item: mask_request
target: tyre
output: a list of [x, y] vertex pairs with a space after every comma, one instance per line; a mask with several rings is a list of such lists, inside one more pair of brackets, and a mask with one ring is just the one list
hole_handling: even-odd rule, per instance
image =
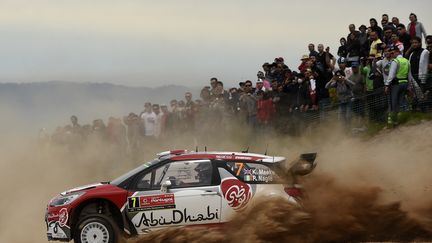
[[119, 230], [117, 226], [113, 220], [105, 215], [99, 214], [91, 214], [93, 215], [88, 215], [79, 221], [75, 230], [74, 237], [74, 243], [117, 243], [120, 237]]

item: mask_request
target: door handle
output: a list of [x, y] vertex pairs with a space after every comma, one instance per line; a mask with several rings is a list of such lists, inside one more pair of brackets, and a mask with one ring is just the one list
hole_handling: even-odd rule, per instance
[[217, 192], [211, 191], [207, 191], [200, 194], [204, 196], [211, 195], [219, 195], [219, 193]]

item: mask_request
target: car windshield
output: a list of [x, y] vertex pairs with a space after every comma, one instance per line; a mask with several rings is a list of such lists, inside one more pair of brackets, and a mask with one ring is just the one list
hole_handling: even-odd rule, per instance
[[161, 161], [159, 159], [155, 159], [155, 160], [148, 162], [145, 163], [130, 171], [111, 181], [110, 184], [117, 185], [121, 184], [124, 181], [130, 177], [143, 170]]

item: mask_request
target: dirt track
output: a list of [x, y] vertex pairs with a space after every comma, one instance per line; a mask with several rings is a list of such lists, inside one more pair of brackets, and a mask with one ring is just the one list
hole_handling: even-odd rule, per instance
[[[300, 138], [282, 138], [263, 141], [270, 142], [270, 153], [292, 157], [301, 152], [315, 150], [319, 152], [318, 160], [319, 164], [314, 174], [305, 180], [305, 185], [309, 190], [310, 201], [305, 210], [313, 219], [303, 220], [300, 212], [300, 224], [286, 216], [294, 213], [279, 202], [273, 202], [271, 207], [257, 208], [254, 214], [264, 215], [251, 223], [244, 223], [249, 218], [239, 217], [237, 223], [243, 222], [241, 231], [227, 234], [233, 239], [261, 242], [279, 240], [292, 242], [317, 239], [342, 240], [397, 240], [432, 239], [429, 237], [432, 194], [432, 184], [430, 151], [432, 147], [432, 123], [426, 123], [416, 126], [403, 128], [390, 132], [384, 132], [374, 138], [366, 140], [346, 137], [328, 128], [313, 135]], [[24, 138], [14, 138], [1, 141], [0, 186], [3, 195], [0, 200], [0, 242], [46, 242], [43, 217], [46, 203], [55, 194], [69, 188], [88, 183], [110, 179], [132, 168], [135, 164], [123, 158], [111, 158], [110, 153], [95, 145], [82, 149], [77, 153], [71, 153], [61, 148], [40, 146]], [[245, 145], [234, 142], [221, 144], [215, 141], [208, 144], [209, 148], [224, 150], [238, 150]], [[188, 233], [181, 231], [168, 231], [166, 235], [158, 235], [158, 240], [173, 234], [181, 241], [187, 239]], [[216, 233], [205, 235], [216, 241], [227, 239]], [[308, 229], [308, 231], [296, 231], [292, 224]], [[180, 144], [194, 144], [192, 139], [186, 138]], [[155, 152], [168, 149], [164, 148], [153, 148], [149, 155]], [[345, 238], [348, 231], [354, 238]]]

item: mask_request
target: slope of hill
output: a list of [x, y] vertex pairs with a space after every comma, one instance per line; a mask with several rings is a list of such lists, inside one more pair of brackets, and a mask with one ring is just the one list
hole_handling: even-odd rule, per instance
[[132, 112], [140, 112], [143, 108], [144, 102], [149, 101], [155, 103], [163, 103], [168, 104], [171, 99], [183, 99], [185, 91], [191, 91], [196, 99], [198, 92], [198, 88], [190, 88], [183, 86], [170, 85], [153, 88], [143, 87], [130, 87], [105, 83], [78, 83], [72, 82], [50, 81], [51, 82], [31, 83], [0, 83], [0, 111], [2, 115], [0, 119], [3, 128], [13, 125], [21, 125], [26, 128], [35, 129], [46, 127], [51, 130], [55, 126], [64, 124], [69, 122], [69, 117], [73, 114], [79, 116], [81, 124], [88, 123], [92, 120], [98, 118], [106, 119], [110, 116], [122, 116]]

